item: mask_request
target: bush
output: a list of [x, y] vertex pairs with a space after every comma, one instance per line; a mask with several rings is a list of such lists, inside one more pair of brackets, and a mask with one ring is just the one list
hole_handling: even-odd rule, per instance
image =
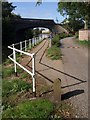
[[60, 46], [60, 37], [61, 36], [58, 35], [54, 36], [54, 38], [52, 38], [52, 46], [55, 45], [58, 47]]
[[39, 99], [31, 101], [26, 101], [19, 104], [17, 104], [19, 105], [13, 108], [10, 108], [4, 111], [2, 115], [3, 118], [30, 118], [28, 119], [33, 118], [48, 118], [48, 117], [53, 110], [53, 105], [50, 101], [43, 99]]
[[79, 38], [79, 33], [77, 31], [75, 34], [76, 39], [77, 38]]

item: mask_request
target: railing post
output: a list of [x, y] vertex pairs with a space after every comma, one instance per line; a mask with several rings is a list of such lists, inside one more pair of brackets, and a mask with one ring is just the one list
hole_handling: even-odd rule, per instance
[[[22, 52], [22, 42], [20, 42], [20, 49]], [[20, 53], [21, 55], [23, 54], [21, 53]]]
[[29, 48], [31, 48], [31, 39], [29, 39]]
[[35, 46], [36, 44], [36, 38], [34, 38]]
[[34, 37], [33, 39], [33, 48], [34, 46]]
[[[13, 57], [14, 61], [15, 61], [16, 61], [16, 55], [14, 47], [14, 43], [13, 45]], [[17, 76], [17, 72], [16, 63], [14, 62], [14, 66], [16, 76]]]
[[27, 48], [26, 43], [26, 39], [25, 42], [25, 52], [26, 50], [26, 46]]
[[32, 61], [32, 69], [33, 77], [32, 75], [33, 83], [33, 96], [36, 97], [36, 86], [35, 73], [35, 54], [33, 54]]
[[39, 37], [37, 37], [38, 41], [39, 43]]
[[36, 38], [36, 45], [37, 43], [37, 36]]
[[33, 43], [34, 47], [35, 45], [35, 38], [33, 38], [34, 45]]
[[31, 39], [31, 49], [33, 46], [33, 39]]

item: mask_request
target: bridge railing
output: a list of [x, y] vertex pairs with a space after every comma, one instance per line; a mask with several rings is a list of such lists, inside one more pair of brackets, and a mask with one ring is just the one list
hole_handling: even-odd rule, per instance
[[[17, 65], [28, 73], [32, 76], [33, 84], [33, 93], [35, 93], [36, 92], [35, 87], [36, 89], [35, 82], [35, 55], [33, 52], [32, 54], [27, 52], [26, 51], [28, 47], [31, 48], [43, 39], [40, 37], [39, 38], [35, 38], [23, 41], [19, 42], [20, 43], [13, 44], [7, 47], [13, 51], [12, 54], [11, 54], [7, 57], [12, 61], [14, 62], [14, 67], [16, 75], [17, 75]], [[16, 55], [18, 53], [20, 53], [21, 56], [23, 54], [28, 56], [31, 57], [32, 61], [32, 71], [30, 71], [22, 65], [21, 64], [17, 62]], [[18, 45], [18, 49], [17, 47]], [[35, 94], [34, 95], [35, 97]]]

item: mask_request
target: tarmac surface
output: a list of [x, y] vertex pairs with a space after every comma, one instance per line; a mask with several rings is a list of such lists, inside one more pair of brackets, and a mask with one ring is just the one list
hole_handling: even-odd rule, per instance
[[[44, 78], [43, 80], [47, 80], [46, 81], [48, 85], [52, 85], [55, 79], [59, 78], [61, 79], [62, 93], [63, 94], [62, 99], [63, 100], [67, 101], [68, 100], [72, 103], [75, 110], [75, 117], [78, 118], [88, 118], [88, 49], [84, 47], [80, 46], [79, 45], [75, 43], [75, 39], [73, 37], [69, 37], [61, 40], [62, 46], [61, 45], [62, 56], [62, 60], [50, 60], [50, 59], [46, 57], [46, 50], [48, 49], [50, 42], [50, 40], [48, 39], [46, 39], [43, 41], [37, 46], [30, 51], [28, 52], [33, 53], [35, 53], [35, 65], [36, 73]], [[23, 66], [26, 66], [27, 69], [31, 70], [31, 59], [28, 57], [24, 57], [22, 60]]]

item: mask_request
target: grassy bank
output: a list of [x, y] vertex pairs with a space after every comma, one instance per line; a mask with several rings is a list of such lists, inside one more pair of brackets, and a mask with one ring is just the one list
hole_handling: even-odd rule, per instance
[[81, 41], [77, 40], [77, 43], [80, 45], [90, 48], [90, 40], [86, 41], [87, 40]]
[[56, 60], [61, 59], [61, 52], [60, 48], [56, 46], [52, 46], [51, 48], [48, 48], [47, 52], [47, 56], [53, 60]]
[[67, 35], [64, 33], [63, 33], [59, 35], [55, 35], [54, 38], [52, 38], [51, 42], [52, 46], [51, 47], [47, 49], [47, 54], [46, 52], [47, 57], [48, 57], [53, 60], [56, 60], [61, 59], [62, 54], [60, 48], [61, 45], [60, 40], [68, 36], [69, 35]]
[[[15, 76], [14, 71], [13, 64], [8, 58], [3, 64], [3, 72], [2, 89], [2, 106], [3, 110], [2, 115], [3, 119], [1, 120], [4, 120], [4, 118], [9, 119], [21, 119], [19, 118], [25, 119], [23, 118], [30, 119], [32, 118], [40, 120], [40, 118], [43, 119], [60, 118], [58, 119], [63, 120], [66, 118], [70, 118], [72, 115], [72, 109], [71, 105], [68, 104], [63, 101], [61, 101], [63, 102], [58, 104], [58, 109], [57, 106], [52, 102], [51, 102], [47, 96], [50, 96], [50, 93], [44, 95], [40, 97], [35, 97], [37, 98], [32, 99], [33, 96], [32, 91], [32, 79], [30, 75], [21, 69], [22, 68], [17, 67], [17, 70], [18, 76]], [[36, 85], [37, 96], [38, 95], [44, 91], [44, 92], [48, 91], [48, 89], [50, 92], [51, 88], [49, 90], [48, 87], [48, 85], [44, 83], [45, 81], [45, 79], [43, 78], [40, 80], [40, 76], [38, 76], [38, 78], [36, 74]], [[60, 48], [56, 46], [53, 46], [53, 48], [52, 49], [59, 52], [60, 55]], [[22, 58], [18, 55], [17, 54], [17, 58], [19, 58], [19, 63]], [[54, 58], [57, 58], [57, 52], [55, 53], [56, 57]], [[39, 91], [37, 90], [39, 87]], [[37, 81], [40, 81], [39, 83]], [[23, 58], [25, 57], [24, 55]], [[41, 90], [40, 88], [41, 86]]]

